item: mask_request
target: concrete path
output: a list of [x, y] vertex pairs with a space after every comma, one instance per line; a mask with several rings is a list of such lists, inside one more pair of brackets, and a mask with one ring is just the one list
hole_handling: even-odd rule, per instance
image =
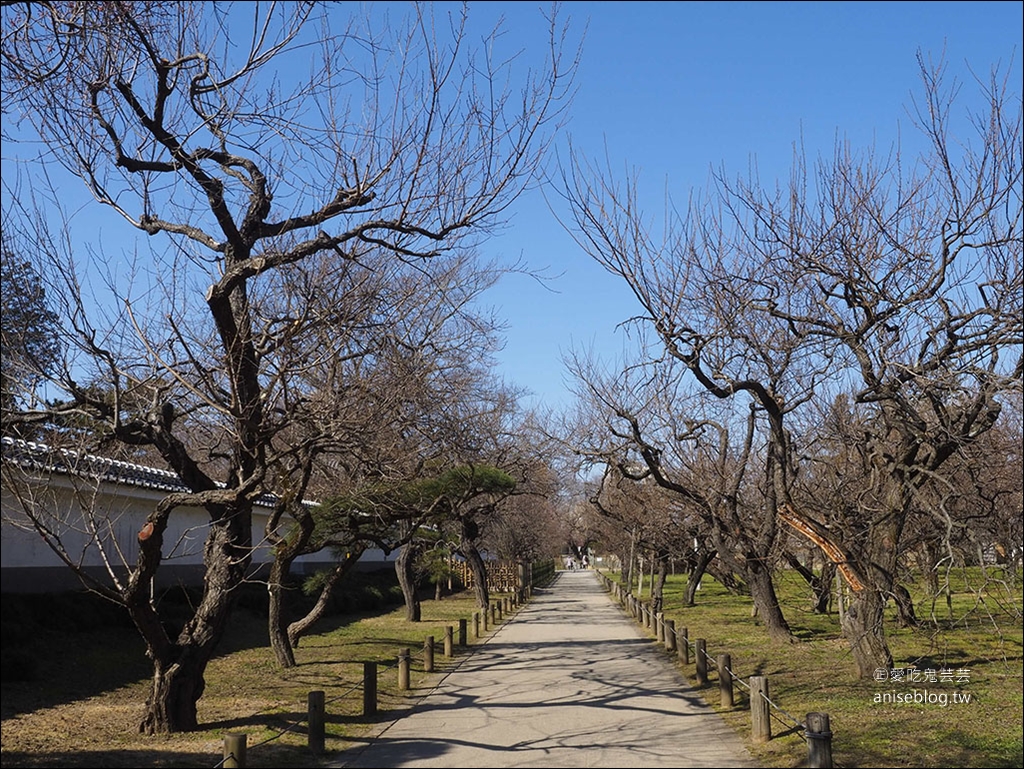
[[365, 744], [343, 752], [328, 765], [334, 767], [605, 767], [758, 767], [741, 740], [721, 718], [700, 700], [655, 643], [602, 588], [598, 575], [591, 571], [563, 571], [548, 588], [536, 590], [532, 598], [477, 647], [404, 717], [386, 725]]

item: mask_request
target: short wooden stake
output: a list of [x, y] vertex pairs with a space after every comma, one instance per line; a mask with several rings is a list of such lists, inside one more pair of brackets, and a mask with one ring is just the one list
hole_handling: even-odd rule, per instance
[[676, 651], [677, 642], [676, 639], [675, 620], [671, 619], [666, 619], [665, 622], [667, 626], [665, 632], [665, 647], [667, 651], [672, 652]]
[[832, 769], [833, 765], [832, 750], [832, 733], [830, 727], [830, 719], [828, 713], [812, 712], [806, 715], [805, 732], [808, 749], [808, 761], [807, 766], [813, 769]]
[[307, 700], [308, 748], [315, 756], [324, 753], [325, 741], [325, 693], [321, 691], [309, 691]]
[[766, 742], [772, 739], [768, 698], [769, 696], [769, 688], [767, 676], [751, 676], [750, 681], [750, 705], [752, 730], [751, 737], [754, 742]]
[[371, 716], [376, 714], [377, 710], [377, 663], [374, 661], [363, 663], [363, 712], [364, 716]]
[[434, 672], [434, 648], [435, 640], [434, 636], [428, 636], [424, 644], [424, 672], [429, 673]]
[[734, 706], [733, 683], [731, 668], [731, 655], [727, 653], [723, 653], [718, 655], [718, 669], [721, 697], [721, 706], [725, 708], [731, 708]]
[[404, 691], [410, 689], [410, 666], [411, 656], [409, 648], [402, 648], [399, 655], [398, 664], [398, 683], [399, 689]]
[[449, 658], [453, 656], [453, 648], [454, 642], [453, 638], [454, 634], [454, 630], [453, 626], [447, 626], [445, 630], [444, 649], [444, 655]]
[[247, 735], [244, 733], [232, 733], [224, 736], [223, 745], [223, 760], [220, 765], [229, 769], [244, 769], [246, 766], [246, 755]]
[[466, 618], [459, 618], [459, 631], [458, 642], [459, 646], [463, 647], [467, 646], [468, 642], [467, 634], [468, 622]]
[[708, 682], [707, 673], [707, 666], [706, 643], [706, 639], [696, 639], [696, 675], [698, 684], [703, 685]]
[[688, 628], [684, 627], [681, 631], [680, 637], [678, 642], [679, 646], [679, 653], [685, 666], [690, 664], [690, 649], [688, 635]]

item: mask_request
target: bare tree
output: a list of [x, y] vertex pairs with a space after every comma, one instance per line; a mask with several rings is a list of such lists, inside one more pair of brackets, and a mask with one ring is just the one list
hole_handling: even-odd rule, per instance
[[559, 505], [563, 498], [563, 484], [549, 457], [545, 456], [546, 443], [534, 448], [537, 453], [527, 452], [518, 461], [506, 462], [505, 469], [516, 481], [514, 492], [499, 500], [494, 513], [487, 521], [484, 532], [485, 543], [488, 550], [504, 560], [515, 561], [523, 564], [558, 557], [563, 539], [562, 525], [559, 515]]
[[664, 586], [668, 575], [670, 559], [684, 551], [687, 529], [681, 519], [685, 514], [684, 505], [675, 504], [668, 491], [653, 483], [624, 476], [620, 466], [606, 466], [601, 482], [591, 498], [591, 503], [600, 515], [616, 523], [629, 533], [631, 550], [641, 549], [650, 552], [657, 575], [651, 587], [652, 612], [659, 613], [664, 609]]
[[[438, 411], [462, 396], [467, 371], [491, 372], [491, 356], [498, 343], [499, 321], [474, 304], [502, 273], [497, 266], [483, 264], [466, 254], [436, 257], [423, 265], [404, 266], [402, 271], [364, 264], [348, 278], [354, 285], [330, 294], [332, 322], [291, 350], [282, 367], [291, 382], [277, 406], [288, 427], [278, 438], [275, 486], [290, 490], [267, 523], [264, 537], [274, 548], [274, 564], [270, 579], [270, 639], [280, 665], [294, 666], [293, 641], [311, 628], [316, 618], [310, 613], [295, 626], [282, 604], [290, 589], [290, 564], [298, 557], [327, 549], [343, 552], [372, 545], [390, 550], [415, 544], [419, 522], [438, 519], [435, 500], [388, 504], [386, 489], [412, 488], [423, 474], [430, 475], [445, 450], [446, 435], [428, 427]], [[319, 521], [315, 509], [305, 504], [306, 489], [313, 487], [321, 499], [349, 492], [353, 503], [362, 500], [364, 515], [335, 516]], [[412, 547], [397, 563], [411, 613], [418, 615], [411, 586]], [[325, 580], [321, 590], [335, 590], [338, 580]], [[325, 300], [311, 294], [306, 301], [312, 307]], [[338, 352], [326, 359], [318, 351], [333, 348]], [[395, 534], [400, 520], [405, 523], [405, 536]], [[318, 615], [326, 601], [326, 595], [313, 607]], [[291, 518], [295, 525], [281, 527]], [[327, 281], [307, 281], [314, 286]]]
[[[685, 211], [671, 213], [664, 238], [656, 238], [640, 206], [636, 179], [623, 186], [579, 160], [567, 174], [565, 186], [580, 244], [601, 264], [624, 281], [640, 302], [643, 320], [660, 338], [666, 353], [683, 364], [695, 385], [720, 398], [749, 397], [767, 418], [772, 478], [767, 504], [774, 514], [819, 545], [842, 573], [853, 593], [842, 623], [860, 676], [892, 665], [883, 625], [885, 602], [896, 598], [898, 555], [914, 500], [947, 460], [989, 430], [999, 418], [1001, 393], [1019, 389], [1022, 372], [1022, 207], [1020, 98], [996, 75], [980, 84], [981, 109], [955, 124], [973, 135], [969, 141], [954, 134], [952, 113], [960, 87], [944, 88], [942, 67], [921, 63], [924, 96], [913, 113], [927, 145], [916, 164], [896, 149], [888, 156], [855, 153], [843, 143], [811, 169], [799, 155], [789, 186], [763, 188], [756, 178], [732, 181], [720, 174], [704, 199], [694, 195]], [[878, 482], [858, 500], [842, 539], [793, 503], [792, 484], [815, 400], [828, 402], [848, 391], [861, 423], [872, 428], [860, 437]]]
[[[673, 494], [678, 511], [671, 521], [676, 539], [681, 536], [687, 512], [699, 516], [708, 528], [713, 548], [728, 571], [741, 575], [751, 594], [757, 613], [773, 638], [791, 641], [791, 633], [775, 591], [772, 572], [778, 531], [771, 485], [773, 454], [757, 452], [754, 438], [760, 435], [758, 413], [753, 406], [739, 416], [700, 394], [687, 394], [682, 390], [678, 364], [672, 359], [633, 367], [613, 377], [601, 375], [594, 362], [578, 356], [572, 366], [582, 391], [590, 394], [585, 407], [589, 420], [600, 419], [602, 429], [574, 442], [577, 450], [633, 481], [649, 480]], [[651, 530], [665, 529], [657, 516]], [[764, 468], [760, 475], [755, 470], [759, 461]]]
[[[468, 248], [502, 222], [508, 208], [537, 170], [567, 102], [574, 62], [562, 61], [563, 30], [548, 16], [552, 43], [539, 67], [521, 73], [514, 56], [506, 56], [497, 30], [482, 50], [469, 47], [466, 14], [439, 20], [419, 5], [404, 24], [392, 26], [342, 19], [338, 4], [68, 2], [4, 4], [4, 138], [35, 138], [44, 148], [18, 181], [4, 180], [5, 219], [40, 243], [50, 261], [45, 277], [62, 298], [68, 360], [49, 385], [65, 393], [66, 410], [88, 413], [115, 443], [152, 446], [189, 489], [163, 498], [150, 515], [126, 581], [89, 586], [126, 606], [143, 637], [155, 670], [141, 730], [150, 733], [195, 729], [205, 669], [227, 624], [234, 588], [249, 576], [253, 543], [251, 506], [260, 495], [301, 492], [307, 462], [280, 457], [288, 419], [279, 404], [293, 402], [291, 362], [280, 351], [332, 324], [331, 293], [345, 290], [344, 270], [380, 257], [411, 264]], [[149, 590], [161, 563], [167, 522], [181, 505], [201, 506], [210, 513], [203, 596], [193, 617], [176, 636], [169, 635]], [[52, 163], [83, 182], [95, 201], [147, 240], [152, 252], [134, 263], [104, 246], [98, 252], [63, 239], [70, 228], [51, 226], [54, 205], [40, 206], [43, 195], [60, 196], [46, 186]], [[96, 399], [82, 381], [106, 383], [113, 398]], [[340, 338], [332, 345], [312, 349], [325, 358], [345, 354]], [[105, 275], [110, 302], [97, 308], [89, 294], [102, 289]], [[183, 433], [186, 423], [205, 427], [204, 439]]]

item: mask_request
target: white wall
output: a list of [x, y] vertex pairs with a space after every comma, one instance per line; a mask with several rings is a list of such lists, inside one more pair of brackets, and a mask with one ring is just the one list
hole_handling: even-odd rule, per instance
[[[42, 517], [60, 540], [69, 559], [110, 584], [110, 571], [123, 577], [138, 555], [138, 534], [156, 503], [166, 494], [159, 490], [102, 481], [98, 485], [61, 474], [37, 477], [30, 487], [19, 486], [20, 495], [6, 485], [0, 491], [0, 584], [3, 592], [35, 592], [82, 589], [81, 583], [30, 523], [25, 510], [26, 503]], [[203, 549], [208, 529], [209, 514], [201, 508], [180, 508], [172, 512], [164, 539], [163, 562], [158, 573], [159, 586], [182, 583], [199, 585], [202, 575]], [[253, 572], [270, 561], [270, 552], [262, 540], [268, 509], [256, 506], [253, 517]], [[331, 553], [324, 552], [298, 558], [293, 571], [298, 574], [312, 573], [331, 564]], [[395, 552], [386, 557], [380, 550], [368, 551], [359, 562], [379, 569], [393, 563]]]

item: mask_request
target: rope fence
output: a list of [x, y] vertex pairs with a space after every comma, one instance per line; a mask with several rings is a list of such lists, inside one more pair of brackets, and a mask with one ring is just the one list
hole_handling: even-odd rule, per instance
[[749, 676], [749, 685], [732, 667], [731, 655], [721, 652], [717, 657], [707, 652], [705, 639], [690, 640], [688, 628], [676, 629], [674, 620], [667, 618], [623, 589], [619, 584], [605, 575], [600, 574], [606, 589], [641, 626], [650, 630], [667, 651], [676, 652], [681, 665], [688, 666], [693, 663], [698, 684], [702, 686], [709, 683], [708, 668], [718, 671], [722, 707], [729, 708], [735, 707], [733, 685], [738, 684], [747, 692], [751, 716], [751, 737], [754, 742], [766, 742], [772, 739], [772, 721], [778, 722], [782, 730], [778, 736], [795, 733], [807, 746], [807, 759], [803, 766], [815, 769], [841, 769], [832, 758], [832, 734], [828, 713], [809, 712], [804, 720], [800, 720], [775, 703], [770, 697], [768, 678], [764, 676]]
[[[213, 769], [245, 769], [248, 750], [273, 742], [303, 727], [307, 729], [309, 750], [316, 756], [324, 752], [325, 730], [327, 706], [350, 698], [356, 692], [363, 691], [363, 717], [377, 714], [377, 685], [380, 674], [395, 671], [397, 675], [397, 691], [408, 691], [411, 686], [411, 669], [413, 660], [422, 662], [422, 673], [435, 673], [434, 656], [438, 644], [435, 636], [427, 636], [421, 653], [413, 654], [410, 646], [401, 648], [394, 661], [381, 667], [379, 661], [363, 662], [363, 681], [345, 688], [328, 699], [323, 691], [312, 691], [308, 694], [306, 719], [293, 721], [269, 737], [251, 746], [247, 746], [247, 733], [224, 734], [222, 759], [214, 765]], [[504, 618], [522, 604], [515, 594], [491, 603], [488, 609], [475, 612], [473, 616], [474, 638], [482, 638], [481, 619], [484, 632], [497, 626]], [[445, 628], [442, 646], [445, 657], [454, 657], [455, 626], [450, 625]], [[458, 644], [462, 647], [468, 646], [468, 619], [460, 619], [458, 626]], [[269, 708], [251, 714], [257, 716], [272, 712]]]
[[[755, 743], [772, 740], [772, 722], [781, 729], [777, 737], [796, 733], [807, 746], [807, 760], [801, 765], [815, 769], [841, 769], [832, 759], [832, 734], [828, 713], [808, 713], [804, 720], [794, 717], [770, 697], [768, 677], [754, 675], [745, 680], [733, 669], [731, 655], [722, 651], [716, 655], [708, 652], [705, 639], [690, 640], [687, 627], [677, 629], [674, 622], [630, 594], [622, 592], [618, 583], [599, 573], [606, 587], [639, 624], [651, 630], [659, 643], [669, 652], [675, 652], [683, 666], [695, 665], [697, 680], [702, 685], [708, 684], [708, 670], [717, 670], [722, 707], [735, 708], [734, 685], [740, 686], [747, 694], [751, 716], [751, 738]], [[422, 650], [414, 655], [411, 647], [402, 647], [391, 663], [364, 662], [363, 683], [349, 686], [327, 699], [323, 691], [309, 691], [307, 719], [293, 721], [276, 733], [251, 747], [263, 746], [303, 727], [307, 728], [309, 749], [315, 756], [324, 752], [326, 712], [330, 705], [350, 698], [356, 692], [363, 690], [363, 716], [373, 716], [377, 711], [377, 685], [380, 674], [397, 674], [397, 691], [409, 691], [413, 661], [420, 662], [423, 673], [434, 673], [434, 655], [441, 646], [432, 634], [426, 637]], [[488, 608], [475, 612], [472, 617], [474, 637], [478, 639], [488, 630], [520, 605], [520, 601], [513, 595], [491, 603]], [[224, 735], [223, 757], [214, 768], [233, 769], [246, 766], [247, 734]], [[454, 656], [454, 626], [445, 627], [443, 649], [446, 657]], [[459, 619], [459, 644], [467, 647], [469, 620]]]

